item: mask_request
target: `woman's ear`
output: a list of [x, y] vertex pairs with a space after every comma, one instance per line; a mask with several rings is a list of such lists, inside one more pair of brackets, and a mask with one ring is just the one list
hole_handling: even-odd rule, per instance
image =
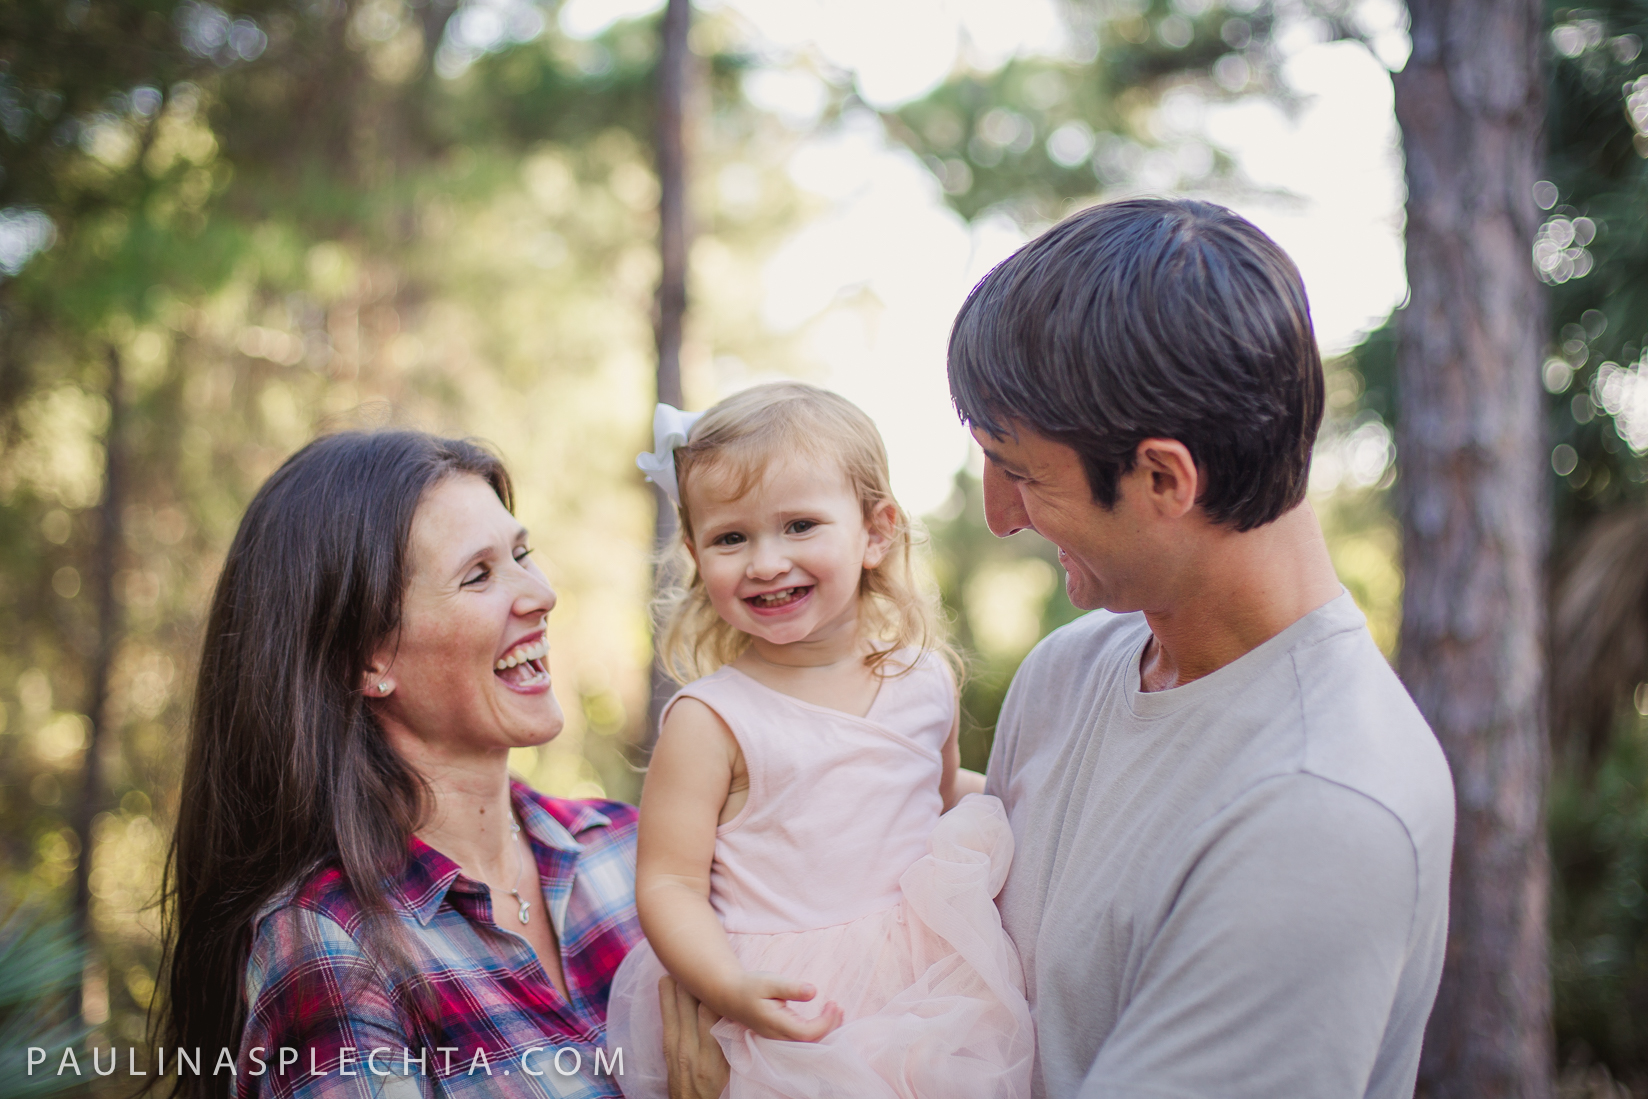
[[367, 698], [385, 698], [393, 691], [395, 684], [390, 672], [392, 667], [393, 655], [387, 648], [375, 654], [361, 675], [361, 690]]
[[863, 567], [868, 570], [878, 567], [892, 549], [896, 535], [898, 520], [898, 507], [890, 500], [885, 500], [874, 507], [866, 518], [866, 527], [868, 538], [863, 560]]

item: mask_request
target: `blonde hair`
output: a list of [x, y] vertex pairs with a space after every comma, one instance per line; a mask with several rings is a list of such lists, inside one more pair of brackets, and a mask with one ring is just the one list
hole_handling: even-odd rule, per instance
[[860, 627], [874, 646], [865, 663], [880, 674], [899, 674], [884, 669], [889, 656], [905, 646], [939, 653], [956, 669], [957, 662], [941, 630], [936, 594], [919, 583], [913, 561], [917, 538], [908, 517], [892, 495], [885, 446], [875, 425], [861, 409], [836, 394], [799, 382], [778, 382], [746, 389], [711, 407], [693, 427], [688, 442], [674, 452], [680, 494], [679, 537], [670, 552], [673, 576], [686, 580], [666, 588], [655, 603], [660, 663], [667, 674], [682, 684], [709, 673], [739, 657], [752, 639], [717, 615], [687, 547], [695, 535], [686, 499], [692, 480], [710, 470], [728, 479], [731, 492], [741, 495], [760, 483], [775, 454], [837, 463], [859, 501], [866, 521], [887, 504], [892, 504], [895, 516], [891, 548], [876, 568], [864, 570], [859, 587]]

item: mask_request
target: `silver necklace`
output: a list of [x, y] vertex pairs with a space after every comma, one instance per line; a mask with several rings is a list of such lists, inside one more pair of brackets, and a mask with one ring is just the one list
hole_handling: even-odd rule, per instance
[[[514, 887], [508, 891], [510, 896], [514, 898], [519, 906], [518, 914], [520, 922], [524, 925], [529, 924], [529, 915], [531, 904], [528, 900], [522, 898], [519, 891], [520, 881], [525, 869], [525, 863], [520, 844], [516, 842], [517, 862], [517, 876]], [[520, 825], [512, 817], [510, 821], [512, 840], [518, 840], [521, 832]]]

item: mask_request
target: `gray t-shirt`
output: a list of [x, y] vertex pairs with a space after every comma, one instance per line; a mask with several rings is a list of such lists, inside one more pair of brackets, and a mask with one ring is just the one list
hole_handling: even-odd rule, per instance
[[1150, 631], [1142, 615], [1095, 612], [1047, 637], [1026, 659], [1007, 694], [989, 767], [987, 789], [1005, 802], [1017, 844], [1012, 870], [999, 900], [1005, 926], [1021, 953], [1037, 1032], [1036, 1096], [1120, 1099], [1396, 1099], [1413, 1093], [1421, 1040], [1444, 960], [1454, 800], [1449, 771], [1431, 731], [1373, 643], [1352, 598], [1345, 593], [1213, 674], [1169, 691], [1140, 693], [1139, 662]]

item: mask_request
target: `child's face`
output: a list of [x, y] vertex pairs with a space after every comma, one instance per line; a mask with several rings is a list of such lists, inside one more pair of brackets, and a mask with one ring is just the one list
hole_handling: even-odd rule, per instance
[[761, 642], [778, 645], [835, 638], [857, 641], [858, 595], [863, 570], [876, 567], [890, 549], [895, 509], [888, 502], [866, 523], [859, 500], [842, 472], [830, 464], [793, 457], [773, 464], [759, 483], [742, 496], [730, 496], [731, 478], [719, 478], [711, 468], [688, 481], [686, 501], [694, 528], [693, 555], [713, 606], [722, 619]]

